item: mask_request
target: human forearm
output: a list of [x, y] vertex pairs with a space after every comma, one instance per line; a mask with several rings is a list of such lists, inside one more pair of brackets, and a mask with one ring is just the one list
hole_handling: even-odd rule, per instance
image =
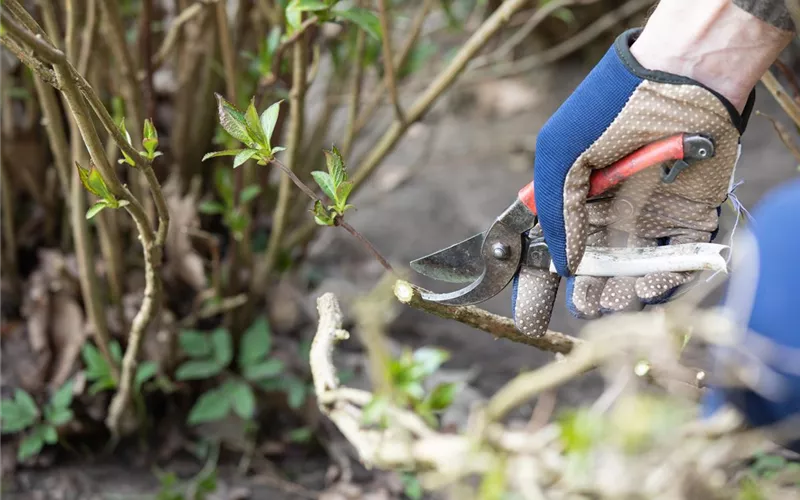
[[663, 71], [691, 78], [724, 95], [739, 111], [743, 109], [750, 93], [760, 78], [791, 40], [793, 33], [771, 25], [738, 7], [730, 0], [661, 0], [638, 39], [631, 48], [632, 55], [646, 68]]

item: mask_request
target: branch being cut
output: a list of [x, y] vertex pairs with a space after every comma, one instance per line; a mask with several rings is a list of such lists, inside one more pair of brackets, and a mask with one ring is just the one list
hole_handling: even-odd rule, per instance
[[515, 342], [530, 345], [549, 352], [567, 354], [577, 345], [582, 344], [581, 340], [562, 333], [548, 330], [546, 334], [540, 337], [530, 337], [523, 334], [516, 328], [513, 321], [509, 318], [497, 315], [473, 306], [448, 306], [423, 300], [419, 288], [406, 281], [398, 280], [395, 285], [394, 290], [395, 295], [399, 301], [412, 307], [446, 319], [451, 319], [491, 334], [497, 338], [503, 338]]

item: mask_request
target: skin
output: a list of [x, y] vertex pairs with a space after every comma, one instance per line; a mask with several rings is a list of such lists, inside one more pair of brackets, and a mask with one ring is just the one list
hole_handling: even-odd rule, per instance
[[781, 52], [792, 40], [793, 34], [774, 27], [734, 5], [730, 0], [662, 0], [652, 14], [640, 36], [631, 48], [632, 55], [645, 67], [652, 70], [659, 70], [691, 78], [715, 90], [724, 96], [741, 112], [751, 91]]

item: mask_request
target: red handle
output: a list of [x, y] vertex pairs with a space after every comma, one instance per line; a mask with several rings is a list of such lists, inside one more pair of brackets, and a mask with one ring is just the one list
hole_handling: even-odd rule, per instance
[[[684, 139], [685, 135], [681, 133], [652, 143], [643, 147], [606, 168], [595, 170], [590, 177], [590, 186], [588, 197], [596, 196], [610, 189], [629, 177], [650, 167], [664, 162], [684, 159]], [[518, 192], [518, 198], [535, 216], [537, 213], [533, 181]]]

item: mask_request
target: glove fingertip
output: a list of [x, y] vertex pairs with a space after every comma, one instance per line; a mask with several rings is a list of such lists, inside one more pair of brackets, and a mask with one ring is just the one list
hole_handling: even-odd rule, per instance
[[566, 279], [566, 295], [565, 302], [566, 308], [570, 315], [578, 319], [595, 319], [601, 316], [599, 309], [599, 295], [602, 290], [602, 279], [598, 278], [590, 278], [582, 277], [576, 286], [577, 277], [571, 276]]

